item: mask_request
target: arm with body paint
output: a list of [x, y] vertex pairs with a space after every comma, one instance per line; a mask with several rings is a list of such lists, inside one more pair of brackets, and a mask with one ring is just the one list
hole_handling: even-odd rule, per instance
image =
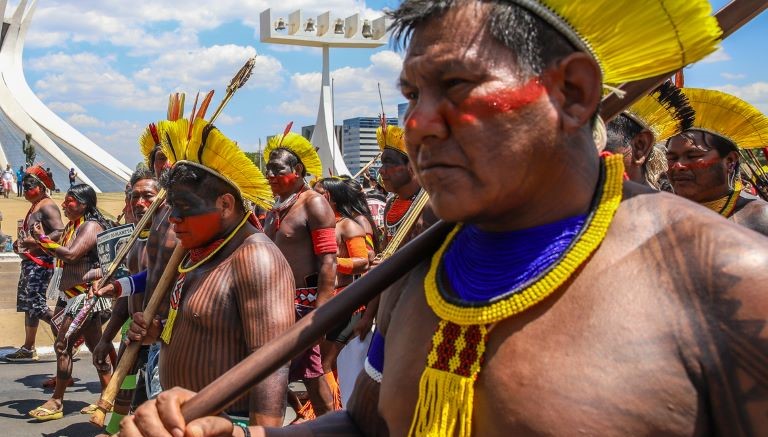
[[306, 209], [308, 224], [312, 237], [316, 255], [318, 274], [318, 285], [317, 306], [321, 305], [334, 296], [336, 272], [336, 251], [329, 245], [322, 241], [320, 245], [316, 240], [316, 235], [325, 235], [332, 236], [328, 242], [332, 241], [335, 248], [335, 215], [330, 205], [326, 199], [314, 191], [308, 191], [304, 195], [312, 196], [306, 201]]
[[50, 244], [52, 240], [46, 235], [42, 233], [42, 226], [36, 222], [33, 233], [38, 239], [38, 241], [46, 241], [51, 245], [46, 250], [56, 257], [66, 263], [71, 263], [79, 260], [95, 248], [97, 234], [104, 230], [101, 224], [94, 221], [87, 221], [78, 228], [72, 244], [68, 247], [62, 246], [57, 243]]

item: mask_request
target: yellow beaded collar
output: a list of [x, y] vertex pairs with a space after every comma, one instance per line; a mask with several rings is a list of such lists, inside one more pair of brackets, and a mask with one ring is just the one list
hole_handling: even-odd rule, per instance
[[721, 215], [726, 218], [729, 218], [733, 213], [740, 196], [743, 186], [740, 180], [737, 179], [734, 190], [727, 195], [713, 201], [707, 202], [702, 202], [701, 205]]
[[433, 257], [430, 268], [424, 280], [426, 300], [430, 307], [441, 320], [432, 339], [432, 345], [419, 385], [419, 396], [412, 420], [409, 436], [452, 436], [467, 437], [471, 434], [474, 391], [474, 383], [481, 369], [488, 335], [488, 326], [526, 310], [544, 299], [563, 285], [590, 256], [602, 242], [622, 199], [623, 177], [623, 156], [610, 154], [601, 161], [601, 181], [593, 201], [596, 206], [589, 216], [583, 229], [559, 261], [555, 263], [534, 282], [512, 291], [505, 297], [480, 306], [462, 306], [451, 302], [442, 294], [438, 285], [437, 276], [443, 256], [457, 232], [461, 229], [461, 223], [456, 226]]

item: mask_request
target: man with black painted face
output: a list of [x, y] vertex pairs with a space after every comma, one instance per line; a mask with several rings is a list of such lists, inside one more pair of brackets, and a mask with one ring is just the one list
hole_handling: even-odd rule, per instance
[[[172, 136], [164, 154], [178, 157], [167, 177], [169, 219], [179, 244], [188, 252], [178, 268], [179, 275], [172, 288], [168, 318], [161, 331], [157, 322], [150, 326], [137, 316], [128, 335], [132, 341], [150, 341], [159, 337], [162, 341], [159, 369], [161, 386], [170, 388], [176, 386], [199, 390], [258, 348], [293, 324], [293, 282], [290, 267], [276, 245], [255, 226], [255, 218], [243, 202], [247, 199], [268, 207], [271, 194], [265, 178], [237, 146], [211, 125], [205, 124], [205, 134], [191, 139], [201, 144], [201, 156], [186, 156], [186, 119], [172, 122], [185, 127], [174, 130], [185, 132], [179, 139]], [[281, 425], [284, 415], [288, 373], [287, 364], [228, 409], [228, 413], [252, 424]], [[219, 156], [227, 156], [227, 160], [215, 161]]]
[[[334, 296], [336, 272], [336, 255], [335, 216], [330, 204], [323, 196], [309, 188], [304, 179], [308, 174], [319, 176], [323, 173], [319, 156], [310, 142], [298, 134], [290, 133], [273, 137], [264, 152], [268, 181], [276, 199], [275, 207], [266, 216], [265, 232], [275, 242], [290, 264], [294, 277], [296, 293], [295, 302], [297, 319], [302, 317]], [[315, 346], [291, 363], [291, 380], [304, 380], [311, 403], [299, 409], [299, 417], [306, 418], [323, 414], [334, 409], [334, 391], [338, 391], [333, 374], [323, 371], [319, 346]]]
[[[46, 292], [53, 270], [53, 257], [42, 250], [30, 233], [36, 223], [41, 223], [44, 230], [53, 239], [58, 239], [64, 227], [59, 208], [46, 192], [53, 187], [53, 181], [49, 179], [44, 169], [36, 165], [27, 169], [23, 177], [23, 191], [25, 199], [32, 204], [25, 217], [18, 238], [14, 243], [14, 251], [21, 256], [21, 271], [18, 284], [17, 297], [17, 311], [25, 313], [25, 342], [17, 351], [6, 355], [4, 359], [15, 362], [36, 361], [38, 358], [35, 346], [36, 333], [41, 319], [50, 324], [53, 313], [48, 306], [46, 300]], [[56, 331], [51, 323], [55, 335]]]
[[768, 118], [755, 108], [734, 96], [719, 91], [699, 89], [683, 89], [696, 113], [695, 120], [691, 129], [669, 139], [666, 152], [669, 179], [675, 194], [698, 203], [719, 214], [741, 225], [768, 236], [768, 203], [743, 191], [741, 185], [739, 148], [764, 147], [764, 137], [768, 136]]

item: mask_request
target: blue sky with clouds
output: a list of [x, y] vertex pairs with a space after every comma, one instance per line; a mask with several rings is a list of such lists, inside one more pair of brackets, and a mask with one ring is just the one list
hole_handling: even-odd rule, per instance
[[[265, 0], [218, 0], [203, 7], [189, 6], [195, 3], [179, 0], [39, 0], [26, 43], [23, 60], [27, 81], [35, 93], [55, 112], [131, 168], [141, 159], [136, 140], [147, 123], [164, 117], [169, 92], [187, 91], [187, 112], [191, 109], [195, 92], [216, 89], [215, 104], [231, 77], [248, 57], [258, 53], [256, 69], [247, 86], [236, 95], [217, 124], [247, 151], [256, 151], [267, 136], [282, 131], [287, 122], [294, 121], [294, 130], [315, 122], [319, 97], [321, 53], [318, 49], [259, 43], [259, 12], [271, 6], [274, 16], [285, 15], [300, 7], [308, 17], [330, 10], [341, 18], [359, 12], [365, 18], [377, 18], [384, 8], [394, 8], [398, 2], [385, 0], [363, 2], [354, 0], [329, 0], [323, 3], [304, 0], [273, 2]], [[765, 55], [765, 43], [768, 39], [768, 13], [764, 13], [722, 43], [722, 49], [696, 65], [686, 69], [686, 86], [717, 88], [740, 96], [768, 113], [768, 59]], [[338, 124], [345, 118], [357, 116], [376, 116], [379, 112], [377, 83], [381, 84], [386, 113], [396, 116], [396, 104], [402, 101], [395, 85], [402, 58], [387, 45], [378, 49], [331, 49], [331, 68], [336, 97], [335, 118]], [[714, 11], [725, 5], [726, 0], [711, 0]], [[8, 15], [16, 8], [17, 0], [9, 2]]]

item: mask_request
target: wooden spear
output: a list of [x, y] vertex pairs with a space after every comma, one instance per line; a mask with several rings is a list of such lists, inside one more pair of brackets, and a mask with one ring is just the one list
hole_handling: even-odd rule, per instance
[[[137, 357], [141, 346], [141, 342], [131, 342], [125, 349], [118, 364], [113, 373], [109, 383], [102, 393], [97, 405], [97, 410], [91, 415], [90, 422], [99, 427], [103, 427], [106, 413], [112, 410], [114, 400], [121, 386], [124, 379], [133, 366]], [[178, 266], [182, 260], [185, 252], [181, 245], [177, 245], [174, 250], [157, 284], [143, 313], [144, 320], [151, 324], [160, 305], [168, 300], [170, 290], [176, 276]]]

